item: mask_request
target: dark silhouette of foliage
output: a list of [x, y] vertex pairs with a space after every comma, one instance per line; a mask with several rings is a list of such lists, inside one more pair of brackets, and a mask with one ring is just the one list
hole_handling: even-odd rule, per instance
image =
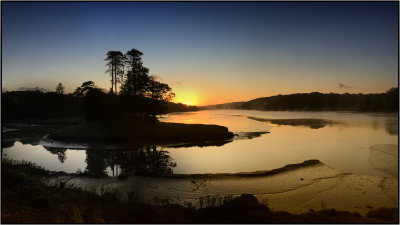
[[122, 90], [123, 94], [128, 95], [146, 97], [150, 98], [150, 99], [162, 102], [166, 101], [170, 101], [175, 95], [171, 90], [172, 90], [168, 85], [160, 82], [156, 80], [154, 76], [149, 76], [149, 69], [143, 66], [142, 57], [143, 53], [138, 50], [133, 48], [126, 53], [125, 57], [128, 68], [125, 81], [122, 86]]
[[63, 86], [61, 82], [57, 85], [56, 89], [56, 93], [59, 94], [64, 94], [65, 87]]
[[74, 95], [78, 97], [82, 97], [86, 96], [89, 91], [95, 89], [99, 89], [95, 84], [93, 81], [85, 81], [87, 82], [83, 82], [81, 86], [76, 88], [73, 94]]
[[146, 88], [148, 83], [150, 79], [148, 75], [149, 69], [143, 66], [143, 63], [141, 57], [144, 54], [138, 50], [133, 48], [127, 52], [125, 56], [127, 65], [128, 65], [128, 70], [126, 76], [127, 78], [125, 82], [122, 87], [123, 93], [135, 96], [144, 96], [146, 92]]
[[227, 108], [242, 109], [267, 110], [282, 110], [311, 111], [371, 111], [394, 112], [398, 112], [399, 106], [399, 100], [398, 87], [392, 88], [385, 93], [373, 94], [351, 94], [347, 93], [341, 94], [333, 93], [325, 94], [317, 92], [307, 93], [300, 93], [288, 95], [279, 95], [254, 99], [247, 102], [240, 102], [223, 104], [205, 107], [203, 108], [210, 109], [212, 108], [217, 109]]
[[167, 102], [169, 103], [165, 103], [165, 109], [164, 113], [177, 112], [183, 112], [194, 111], [198, 111], [199, 109], [199, 107], [195, 106], [189, 106], [185, 104], [179, 103]]
[[167, 151], [163, 151], [162, 149], [157, 149], [156, 145], [145, 145], [141, 146], [134, 146], [130, 151], [110, 150], [107, 155], [115, 156], [115, 160], [114, 164], [120, 165], [121, 171], [119, 175], [118, 173], [119, 178], [123, 178], [127, 176], [135, 174], [145, 175], [151, 175], [170, 174], [174, 171], [171, 169], [177, 165], [173, 162]]
[[[155, 145], [136, 145], [127, 150], [120, 150], [89, 149], [85, 150], [87, 155], [86, 160], [87, 166], [84, 172], [87, 175], [93, 177], [103, 177], [107, 176], [106, 170], [109, 166], [113, 173], [113, 177], [117, 175], [121, 179], [131, 175], [157, 175], [172, 174], [172, 168], [176, 166], [176, 162], [173, 162], [167, 151], [164, 151]], [[46, 147], [47, 150], [52, 153], [57, 155], [60, 161], [63, 162], [66, 158], [65, 153], [66, 149], [63, 149]], [[116, 168], [120, 168], [120, 172], [116, 172]]]
[[96, 177], [103, 177], [107, 176], [106, 170], [107, 166], [104, 159], [106, 158], [106, 152], [93, 149], [87, 149], [86, 152], [86, 160], [87, 166], [85, 170], [85, 173], [91, 176]]
[[105, 94], [103, 90], [96, 86], [93, 81], [86, 81], [88, 82], [83, 82], [81, 86], [74, 91], [73, 95], [79, 98], [83, 99], [84, 116], [87, 121], [93, 121], [105, 119], [107, 118], [105, 115], [109, 109], [107, 110], [105, 109], [109, 107], [105, 98]]
[[118, 93], [117, 86], [119, 82], [120, 84], [123, 80], [124, 74], [124, 69], [123, 71], [125, 59], [123, 53], [119, 51], [113, 51], [113, 50], [107, 52], [107, 58], [105, 59], [107, 62], [106, 66], [108, 66], [108, 68], [105, 72], [110, 72], [111, 80], [111, 93]]
[[[94, 82], [90, 81], [84, 83], [73, 92], [74, 96], [83, 98], [84, 114], [87, 121], [112, 120], [123, 120], [129, 118], [144, 118], [150, 116], [154, 116], [165, 112], [167, 108], [165, 104], [171, 100], [175, 95], [169, 85], [157, 81], [153, 76], [149, 76], [149, 69], [143, 66], [142, 57], [143, 53], [136, 49], [131, 49], [124, 55], [119, 51], [108, 51], [106, 59], [108, 68], [106, 72], [110, 72], [111, 80], [111, 84], [110, 93], [108, 94], [95, 86]], [[119, 82], [121, 85], [121, 91], [119, 96], [117, 86]], [[125, 75], [125, 66], [127, 66], [127, 71]]]
[[57, 117], [64, 117], [77, 116], [83, 114], [83, 107], [81, 99], [77, 98], [70, 94], [66, 95], [62, 94], [58, 94], [55, 92], [51, 92], [43, 93], [39, 91], [13, 91], [11, 92], [2, 93], [2, 115], [5, 120], [10, 119], [17, 119], [40, 118], [45, 119]]
[[386, 92], [384, 104], [387, 108], [392, 109], [398, 109], [399, 107], [399, 91], [397, 86], [397, 88], [393, 87]]
[[[126, 76], [126, 79], [121, 82], [121, 95], [118, 97], [113, 97], [114, 99], [112, 103], [113, 107], [118, 114], [117, 118], [141, 117], [145, 117], [150, 115], [154, 117], [155, 115], [160, 114], [166, 111], [165, 103], [171, 101], [175, 95], [169, 85], [157, 81], [154, 76], [149, 76], [149, 69], [143, 66], [142, 58], [143, 52], [133, 48], [127, 52], [124, 57], [114, 51], [109, 51], [110, 59], [113, 54], [121, 58], [116, 64], [124, 62], [127, 66], [127, 73], [121, 77]], [[112, 67], [113, 64], [108, 63]], [[114, 76], [116, 80], [119, 78]]]
[[154, 100], [162, 102], [167, 102], [171, 100], [175, 97], [175, 95], [172, 91], [168, 84], [162, 83], [158, 81], [156, 81], [154, 76], [150, 76], [149, 79], [148, 87], [148, 92], [147, 97], [148, 97]]
[[65, 163], [63, 162], [67, 159], [66, 154], [66, 150], [67, 150], [66, 148], [62, 148], [52, 147], [43, 146], [45, 149], [53, 154], [56, 154], [58, 158], [61, 163]]
[[[86, 120], [89, 121], [100, 121], [108, 118], [106, 114], [112, 109], [110, 109], [111, 105], [104, 105], [108, 103], [108, 99], [106, 99], [106, 94], [100, 89], [95, 88], [93, 89], [89, 89], [89, 90], [84, 97], [84, 115]], [[109, 118], [112, 119], [112, 117]]]

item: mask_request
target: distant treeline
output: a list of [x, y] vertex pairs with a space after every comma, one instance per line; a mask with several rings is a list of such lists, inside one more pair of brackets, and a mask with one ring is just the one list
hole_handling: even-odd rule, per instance
[[301, 93], [286, 95], [281, 95], [259, 98], [244, 102], [238, 102], [215, 105], [202, 107], [201, 109], [236, 109], [259, 110], [277, 110], [300, 111], [352, 111], [379, 112], [377, 111], [386, 112], [398, 112], [399, 106], [399, 96], [398, 87], [389, 89], [386, 93], [372, 94], [351, 94], [347, 93], [343, 94], [339, 94], [335, 93], [325, 94], [317, 92], [307, 93]]
[[[178, 103], [167, 102], [153, 105], [148, 98], [144, 98], [129, 96], [119, 96], [111, 94], [98, 92], [89, 93], [84, 96], [78, 96], [74, 94], [65, 94], [54, 92], [49, 92], [45, 93], [38, 91], [11, 91], [2, 93], [1, 105], [2, 105], [2, 120], [23, 119], [43, 119], [64, 117], [83, 116], [88, 120], [105, 119], [116, 119], [125, 112], [135, 112], [134, 108], [142, 112], [141, 108], [145, 108], [151, 111], [150, 113], [159, 114], [173, 112], [190, 111], [199, 110], [194, 106], [188, 106]], [[125, 107], [133, 108], [132, 110], [124, 110]], [[125, 104], [130, 102], [132, 105]]]
[[49, 92], [45, 93], [38, 91], [13, 91], [2, 93], [2, 117], [4, 120], [16, 118], [43, 118], [56, 117], [75, 116], [83, 114], [83, 108], [82, 99], [76, 97], [72, 95], [57, 94], [56, 92]]

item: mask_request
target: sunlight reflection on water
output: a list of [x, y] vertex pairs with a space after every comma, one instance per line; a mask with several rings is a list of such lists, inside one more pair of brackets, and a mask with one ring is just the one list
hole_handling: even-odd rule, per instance
[[[360, 174], [370, 175], [387, 176], [382, 170], [376, 169], [376, 165], [371, 166], [371, 159], [370, 146], [378, 144], [386, 144], [397, 145], [398, 135], [397, 114], [358, 113], [340, 112], [274, 112], [239, 110], [210, 110], [197, 112], [179, 113], [173, 113], [159, 117], [161, 121], [168, 122], [214, 124], [225, 126], [234, 133], [245, 132], [271, 132], [252, 139], [236, 140], [222, 146], [168, 148], [159, 145], [158, 150], [166, 150], [169, 157], [178, 165], [172, 168], [174, 173], [224, 173], [247, 172], [262, 170], [268, 170], [311, 159], [317, 159], [329, 166], [345, 171]], [[4, 148], [2, 154], [10, 159], [31, 161], [50, 170], [70, 172], [83, 171], [87, 168], [87, 151], [66, 149], [64, 155], [58, 152], [52, 152], [40, 145], [21, 144], [18, 140], [12, 147]], [[317, 129], [312, 129], [306, 126], [279, 125], [249, 119], [248, 116], [271, 119], [286, 119], [315, 118], [337, 121], [341, 123], [327, 125]], [[111, 167], [106, 167], [106, 174], [112, 175]]]
[[[174, 170], [175, 173], [215, 173], [266, 170], [277, 168], [288, 164], [297, 163], [310, 159], [317, 159], [328, 165], [342, 170], [360, 174], [377, 175], [386, 175], [372, 168], [368, 160], [370, 154], [369, 147], [375, 144], [397, 144], [398, 134], [389, 131], [397, 130], [397, 114], [334, 112], [274, 112], [242, 110], [211, 110], [196, 112], [175, 114], [162, 118], [161, 121], [168, 122], [181, 122], [186, 121], [190, 118], [195, 118], [189, 123], [197, 123], [216, 124], [226, 126], [233, 132], [243, 132], [269, 130], [269, 133], [250, 140], [238, 140], [220, 147], [193, 147], [182, 149], [167, 149], [178, 165]], [[274, 119], [314, 118], [331, 120], [341, 122], [337, 124], [330, 124], [318, 129], [314, 129], [304, 126], [279, 125], [251, 120], [246, 116]]]

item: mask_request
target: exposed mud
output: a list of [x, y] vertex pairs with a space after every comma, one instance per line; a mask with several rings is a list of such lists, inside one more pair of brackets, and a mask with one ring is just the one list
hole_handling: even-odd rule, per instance
[[[178, 174], [167, 177], [148, 177], [134, 176], [121, 180], [111, 178], [101, 179], [96, 179], [81, 177], [76, 177], [67, 183], [100, 194], [108, 192], [117, 193], [118, 197], [123, 201], [133, 200], [137, 202], [155, 205], [164, 204], [172, 204], [189, 205], [199, 208], [221, 204], [224, 199], [238, 196], [243, 193], [253, 194], [261, 202], [267, 202], [270, 207], [275, 210], [283, 210], [293, 213], [307, 212], [311, 209], [316, 210], [330, 209], [343, 210], [365, 214], [372, 208], [387, 207], [398, 207], [398, 179], [389, 177], [363, 176], [343, 172], [325, 165], [316, 160], [310, 160], [302, 163], [290, 165], [274, 170], [249, 173], [223, 174], [212, 174], [192, 175]], [[50, 180], [49, 183], [60, 182], [56, 179], [69, 179], [65, 176]]]
[[398, 177], [398, 152], [399, 150], [398, 145], [386, 144], [376, 144], [378, 145], [374, 145], [370, 146], [370, 155], [368, 159], [368, 160], [370, 164], [373, 168], [391, 176], [396, 177]]

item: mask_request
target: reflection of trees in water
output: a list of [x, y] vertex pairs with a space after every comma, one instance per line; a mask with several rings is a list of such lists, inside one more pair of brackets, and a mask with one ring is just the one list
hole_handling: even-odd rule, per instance
[[88, 149], [87, 151], [86, 149], [86, 158], [85, 162], [87, 163], [87, 167], [86, 168], [85, 173], [92, 176], [99, 177], [106, 176], [106, 169], [107, 167], [106, 160], [109, 156], [105, 150]]
[[30, 127], [22, 126], [11, 126], [10, 128], [14, 129], [15, 128], [17, 130], [13, 130], [3, 133], [2, 134], [2, 142], [3, 146], [7, 147], [11, 147], [13, 146], [15, 141], [18, 141], [25, 145], [25, 144], [38, 145], [40, 141], [50, 128], [39, 126], [38, 127], [34, 126]]
[[[167, 151], [160, 150], [159, 151], [155, 145], [147, 145], [143, 146], [139, 146], [128, 150], [86, 150], [87, 157], [86, 160], [87, 166], [85, 172], [86, 173], [92, 176], [106, 176], [106, 171], [107, 167], [111, 168], [113, 175], [123, 177], [134, 174], [144, 174], [148, 175], [165, 174], [169, 174], [173, 172], [172, 167], [175, 167], [176, 165], [169, 156]], [[118, 168], [120, 168], [120, 172], [118, 175]]]
[[386, 118], [385, 121], [385, 128], [386, 132], [390, 134], [391, 135], [398, 135], [398, 119], [396, 118]]
[[116, 158], [117, 154], [116, 155], [115, 151], [111, 151], [108, 156], [105, 160], [106, 164], [107, 165], [111, 168], [112, 172], [112, 177], [118, 176], [118, 167], [119, 167], [117, 163], [115, 162], [117, 162]]
[[[87, 165], [84, 173], [94, 177], [102, 177], [107, 176], [106, 168], [110, 167], [112, 172], [112, 177], [116, 176], [123, 177], [135, 174], [149, 175], [168, 174], [173, 172], [172, 168], [176, 166], [176, 162], [173, 162], [167, 151], [160, 149], [155, 145], [146, 145], [142, 146], [137, 146], [133, 147], [128, 150], [124, 149], [116, 150], [90, 149], [86, 149], [86, 159], [85, 161]], [[44, 148], [52, 153], [57, 155], [62, 164], [66, 159], [66, 148], [46, 147]], [[121, 171], [117, 171], [119, 167]]]
[[131, 151], [117, 151], [117, 162], [120, 166], [121, 170], [121, 175], [138, 174], [169, 174], [173, 172], [172, 167], [175, 167], [176, 165], [169, 156], [167, 151], [157, 150], [157, 147], [154, 145], [145, 145], [145, 146], [137, 148]]
[[65, 163], [63, 162], [67, 159], [66, 154], [66, 150], [68, 149], [64, 148], [50, 147], [42, 146], [51, 153], [54, 154], [56, 154], [58, 158], [61, 163]]

